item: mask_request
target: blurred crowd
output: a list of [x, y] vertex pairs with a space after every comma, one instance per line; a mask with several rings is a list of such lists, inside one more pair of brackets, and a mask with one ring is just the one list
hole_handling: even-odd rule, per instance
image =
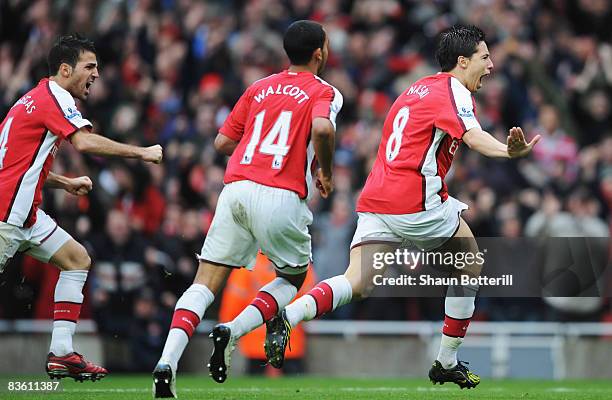
[[[116, 140], [141, 144], [161, 143], [165, 149], [163, 165], [85, 157], [64, 143], [55, 162], [54, 171], [71, 176], [89, 175], [95, 183], [92, 194], [81, 199], [60, 191], [46, 190], [43, 208], [92, 251], [93, 265], [88, 288], [90, 311], [102, 332], [130, 338], [145, 350], [161, 345], [176, 299], [193, 279], [197, 265], [194, 254], [199, 252], [212, 218], [223, 181], [225, 158], [215, 153], [212, 145], [215, 135], [242, 91], [253, 81], [288, 67], [281, 36], [292, 20], [313, 19], [324, 24], [330, 39], [330, 57], [323, 78], [343, 92], [344, 106], [338, 117], [334, 196], [325, 201], [316, 196], [311, 202], [313, 212], [314, 267], [320, 280], [343, 272], [348, 262], [348, 247], [356, 222], [354, 203], [376, 156], [383, 121], [394, 98], [418, 78], [439, 71], [433, 56], [436, 34], [456, 22], [475, 24], [485, 31], [495, 69], [476, 96], [477, 114], [483, 127], [504, 142], [509, 127], [522, 126], [529, 139], [537, 134], [544, 136], [531, 158], [513, 161], [488, 160], [462, 146], [447, 179], [450, 193], [471, 207], [464, 215], [476, 236], [535, 237], [562, 235], [609, 236], [612, 199], [612, 29], [612, 4], [605, 0], [427, 0], [205, 0], [74, 0], [0, 1], [0, 114], [4, 115], [16, 99], [47, 75], [46, 53], [59, 34], [77, 31], [91, 38], [97, 46], [101, 77], [92, 88], [89, 100], [79, 105], [83, 115], [94, 123], [94, 130]], [[600, 299], [585, 307], [550, 305], [538, 299], [481, 299], [476, 318], [494, 320], [611, 320], [610, 303]], [[335, 317], [371, 319], [441, 319], [443, 299], [371, 299], [339, 311]], [[22, 279], [19, 265], [31, 262], [18, 257], [3, 278], [10, 283], [1, 289], [0, 318], [43, 316], [32, 306], [43, 293], [37, 280]], [[211, 308], [205, 318], [216, 318], [217, 307]]]

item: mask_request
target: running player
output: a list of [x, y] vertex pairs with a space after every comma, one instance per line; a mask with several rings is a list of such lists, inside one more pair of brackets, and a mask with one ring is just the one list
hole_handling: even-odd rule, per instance
[[306, 200], [312, 192], [312, 170], [315, 155], [321, 168], [317, 171], [316, 184], [323, 198], [332, 191], [332, 165], [336, 116], [342, 105], [342, 97], [338, 90], [318, 77], [325, 65], [328, 55], [328, 38], [321, 24], [309, 21], [297, 21], [290, 26], [284, 36], [284, 48], [292, 65], [288, 69], [255, 82], [245, 91], [226, 120], [215, 140], [215, 149], [224, 154], [231, 155], [225, 175], [226, 185], [221, 193], [213, 221], [199, 256], [200, 263], [194, 282], [177, 302], [169, 334], [161, 358], [153, 373], [154, 397], [176, 397], [175, 383], [178, 361], [203, 315], [233, 268], [253, 266], [259, 249], [275, 264], [277, 278], [263, 287], [249, 306], [229, 324], [219, 325], [213, 329], [214, 350], [210, 363], [211, 376], [218, 382], [225, 381], [232, 351], [238, 338], [273, 317], [293, 299], [304, 280], [311, 253], [311, 239], [307, 229], [313, 219]]
[[[539, 135], [527, 144], [522, 129], [515, 127], [511, 128], [505, 145], [481, 129], [476, 117], [472, 94], [482, 87], [482, 79], [491, 73], [493, 66], [483, 32], [477, 27], [454, 26], [441, 34], [436, 55], [443, 72], [420, 79], [400, 95], [391, 108], [385, 121], [377, 158], [357, 203], [358, 225], [351, 244], [349, 267], [344, 275], [336, 276], [321, 282], [306, 295], [299, 298], [267, 324], [266, 350], [269, 362], [278, 368], [282, 365], [285, 349], [291, 329], [301, 321], [313, 319], [352, 301], [366, 296], [373, 269], [362, 269], [362, 255], [394, 250], [391, 244], [408, 241], [425, 251], [438, 250], [477, 254], [477, 243], [470, 229], [459, 214], [468, 207], [448, 194], [444, 178], [451, 165], [455, 153], [461, 142], [465, 142], [470, 148], [488, 157], [511, 158], [527, 156], [539, 139]], [[462, 388], [475, 387], [481, 380], [462, 363], [457, 361], [457, 349], [461, 345], [474, 310], [474, 301], [478, 286], [449, 286], [445, 302], [445, 316], [439, 353], [429, 373], [430, 380], [435, 383], [454, 382]], [[474, 262], [459, 270], [453, 268], [452, 275], [463, 273], [479, 277], [482, 265]]]
[[54, 296], [54, 319], [50, 350], [47, 359], [46, 370], [50, 378], [72, 377], [76, 380], [99, 380], [107, 374], [107, 370], [88, 361], [73, 349], [72, 339], [83, 300], [82, 290], [90, 267], [90, 259], [84, 247], [76, 241], [40, 208], [43, 185], [63, 189], [74, 195], [86, 195], [92, 188], [92, 182], [88, 176], [70, 178], [49, 172], [61, 140], [69, 140], [78, 151], [103, 156], [117, 156], [141, 159], [145, 161], [159, 163], [162, 158], [162, 148], [158, 145], [144, 148], [119, 143], [91, 132], [92, 124], [78, 111], [74, 98], [86, 101], [91, 86], [99, 76], [95, 47], [92, 42], [78, 35], [61, 36], [51, 49], [48, 56], [50, 77], [43, 79], [13, 105], [0, 126], [0, 272], [17, 251], [23, 252], [43, 262], [49, 262], [61, 269]]

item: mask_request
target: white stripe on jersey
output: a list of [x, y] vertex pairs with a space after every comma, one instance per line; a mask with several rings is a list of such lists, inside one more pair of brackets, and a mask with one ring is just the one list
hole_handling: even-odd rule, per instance
[[312, 187], [313, 185], [312, 169], [312, 165], [315, 155], [314, 147], [311, 141], [307, 145], [306, 173], [305, 175], [307, 191], [306, 197], [309, 201], [314, 192]]
[[326, 82], [326, 81], [315, 75], [313, 76], [323, 84], [331, 87], [334, 91], [334, 96], [333, 100], [330, 104], [330, 116], [329, 118], [333, 126], [336, 130], [336, 119], [337, 115], [340, 111], [343, 105], [343, 97], [339, 90], [338, 90], [332, 85]]
[[44, 140], [37, 153], [34, 162], [26, 172], [19, 186], [8, 218], [7, 223], [18, 226], [23, 226], [27, 218], [32, 206], [39, 178], [44, 164], [58, 138], [49, 131], [47, 131]]
[[480, 128], [480, 124], [476, 118], [474, 111], [473, 101], [471, 93], [458, 79], [451, 77], [451, 89], [455, 104], [457, 108], [457, 113], [465, 127], [465, 132], [475, 127]]
[[77, 128], [81, 128], [85, 126], [92, 126], [90, 121], [82, 117], [76, 106], [74, 99], [71, 94], [60, 86], [55, 82], [50, 80], [48, 83], [52, 94], [62, 110], [66, 119]]
[[336, 128], [336, 118], [342, 107], [343, 103], [343, 99], [342, 95], [335, 87], [330, 85], [333, 89], [335, 94], [333, 102], [330, 105], [330, 121], [331, 121], [334, 128], [335, 130]]
[[438, 174], [438, 165], [436, 155], [438, 149], [446, 133], [440, 129], [436, 128], [433, 141], [429, 148], [423, 165], [420, 171], [425, 180], [425, 210], [429, 210], [441, 205], [442, 201], [438, 193], [442, 187], [442, 178]]
[[[343, 105], [343, 97], [339, 90], [316, 75], [313, 75], [319, 82], [332, 88], [334, 92], [334, 97], [330, 105], [330, 114], [329, 118], [333, 126], [334, 130], [336, 130], [336, 118]], [[312, 142], [309, 142], [307, 148], [307, 154], [306, 177], [305, 176], [307, 187], [307, 199], [310, 199], [313, 194], [314, 194], [312, 186], [313, 186], [312, 181], [313, 179], [311, 171], [312, 163], [315, 156], [314, 148]]]

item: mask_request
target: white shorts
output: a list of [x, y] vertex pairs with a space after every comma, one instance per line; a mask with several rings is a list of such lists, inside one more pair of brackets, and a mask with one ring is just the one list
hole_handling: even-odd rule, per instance
[[351, 248], [370, 242], [386, 242], [397, 243], [403, 246], [412, 246], [424, 251], [434, 250], [442, 245], [455, 234], [459, 226], [459, 217], [462, 211], [468, 209], [467, 205], [450, 196], [447, 200], [439, 206], [433, 209], [411, 214], [405, 214], [397, 215], [360, 212], [356, 231], [351, 243]]
[[305, 200], [300, 199], [296, 193], [288, 190], [266, 186], [250, 181], [238, 181], [226, 185], [220, 195], [212, 224], [204, 242], [201, 254], [197, 257], [201, 260], [227, 266], [252, 268], [255, 264], [258, 248], [268, 257], [279, 271], [289, 274], [298, 274], [305, 271], [311, 258], [311, 239], [308, 229], [313, 220], [313, 216]]
[[66, 232], [50, 217], [42, 210], [38, 208], [36, 222], [32, 227], [26, 228], [0, 222], [0, 272], [2, 271], [8, 260], [14, 256], [17, 251], [24, 252], [42, 262], [49, 262], [50, 258], [68, 241], [73, 238]]

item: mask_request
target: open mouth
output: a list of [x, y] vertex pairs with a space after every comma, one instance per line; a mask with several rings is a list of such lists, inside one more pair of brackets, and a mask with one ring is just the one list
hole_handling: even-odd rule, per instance
[[89, 82], [87, 82], [86, 85], [86, 89], [89, 89], [93, 83], [93, 81]]

